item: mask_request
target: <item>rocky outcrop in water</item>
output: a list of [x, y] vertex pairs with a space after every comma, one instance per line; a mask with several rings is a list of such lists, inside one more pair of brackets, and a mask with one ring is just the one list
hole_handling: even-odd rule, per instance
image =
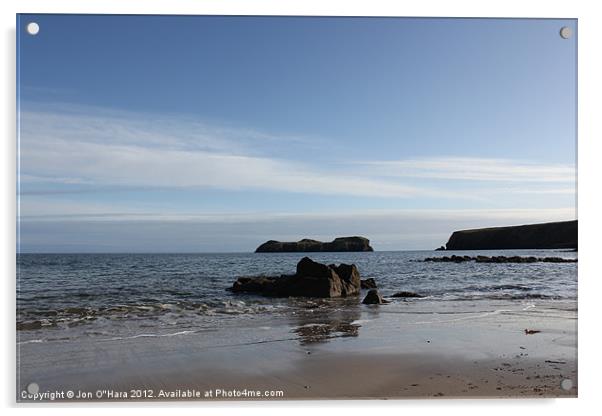
[[556, 257], [538, 257], [530, 256], [526, 257], [516, 256], [473, 256], [475, 257], [465, 256], [451, 255], [453, 256], [431, 257], [424, 259], [425, 262], [448, 262], [459, 263], [471, 261], [474, 261], [478, 263], [533, 263], [537, 262], [558, 263], [576, 263], [578, 259], [571, 259]]
[[380, 295], [380, 294], [377, 289], [370, 289], [365, 297], [362, 302], [364, 304], [385, 304], [390, 302], [386, 300]]
[[281, 242], [273, 240], [268, 241], [259, 246], [254, 252], [259, 253], [296, 252], [370, 252], [374, 251], [367, 238], [356, 236], [351, 237], [341, 237], [337, 238], [331, 242], [322, 242], [315, 240], [307, 239], [303, 239], [297, 242]]
[[414, 292], [405, 291], [401, 291], [394, 294], [390, 297], [401, 298], [423, 298], [424, 296]]
[[230, 290], [237, 293], [245, 292], [250, 293], [255, 293], [267, 296], [288, 297], [310, 297], [329, 298], [359, 295], [360, 289], [360, 273], [354, 264], [327, 265], [313, 261], [305, 256], [297, 265], [296, 274], [271, 277], [267, 276], [241, 277], [234, 283]]
[[446, 245], [446, 250], [475, 250], [498, 249], [548, 249], [577, 248], [578, 225], [577, 220], [570, 221], [514, 226], [477, 229], [454, 231]]

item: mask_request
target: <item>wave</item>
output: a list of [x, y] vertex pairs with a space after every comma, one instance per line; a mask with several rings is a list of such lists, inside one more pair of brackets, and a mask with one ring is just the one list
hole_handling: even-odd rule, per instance
[[497, 293], [499, 294], [491, 293], [493, 294], [477, 295], [464, 294], [452, 295], [444, 295], [443, 297], [447, 300], [520, 300], [533, 300], [537, 299], [546, 300], [553, 300], [570, 299], [570, 298], [563, 296], [538, 293]]
[[268, 304], [250, 301], [234, 300], [215, 300], [217, 301], [196, 302], [154, 303], [130, 304], [116, 305], [108, 307], [73, 306], [48, 310], [18, 309], [16, 328], [20, 331], [29, 331], [62, 326], [72, 327], [89, 323], [102, 319], [111, 320], [138, 319], [177, 316], [192, 316], [196, 315], [205, 316], [255, 314], [274, 310], [278, 308], [278, 304]]
[[104, 339], [98, 341], [110, 341], [121, 340], [132, 339], [143, 338], [166, 337], [171, 337], [191, 334], [199, 332], [197, 331], [186, 330], [180, 331], [174, 333], [158, 334], [144, 334], [146, 333], [122, 337], [115, 337]]
[[[185, 330], [177, 332], [160, 334], [162, 333], [153, 334], [149, 333], [144, 333], [128, 336], [119, 337], [103, 338], [97, 340], [97, 342], [115, 341], [142, 338], [169, 337], [181, 336], [186, 335], [197, 333], [202, 331], [194, 330]], [[66, 337], [61, 338], [47, 338], [35, 339], [18, 342], [18, 345], [24, 345], [34, 343], [43, 343], [55, 341], [68, 341], [72, 338]]]
[[531, 291], [533, 288], [528, 286], [517, 284], [500, 284], [496, 285], [479, 285], [481, 286], [473, 285], [462, 288], [462, 291], [479, 291], [486, 292], [490, 291], [509, 290]]

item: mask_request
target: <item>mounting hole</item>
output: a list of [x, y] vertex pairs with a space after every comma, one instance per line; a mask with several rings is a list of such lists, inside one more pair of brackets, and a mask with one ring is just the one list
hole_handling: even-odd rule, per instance
[[38, 34], [40, 29], [39, 25], [35, 22], [29, 22], [26, 27], [27, 33], [34, 36]]
[[572, 29], [569, 27], [565, 26], [560, 29], [560, 36], [564, 39], [569, 39], [572, 35]]
[[561, 388], [566, 391], [570, 390], [573, 386], [573, 384], [572, 380], [568, 379], [564, 379], [561, 383]]
[[33, 382], [27, 386], [27, 391], [28, 393], [33, 395], [38, 393], [39, 391], [39, 386], [37, 383]]

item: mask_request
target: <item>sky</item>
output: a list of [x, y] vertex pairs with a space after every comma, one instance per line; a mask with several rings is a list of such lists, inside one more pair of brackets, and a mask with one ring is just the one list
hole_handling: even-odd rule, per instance
[[[295, 241], [305, 237], [328, 241], [340, 236], [362, 235], [370, 239], [375, 250], [431, 249], [444, 244], [453, 230], [576, 219], [576, 77], [577, 27], [575, 19], [465, 19], [276, 17], [38, 15], [17, 16], [19, 252], [250, 252], [266, 240]], [[26, 32], [28, 22], [38, 22], [41, 31], [33, 37]], [[565, 40], [558, 34], [563, 25], [572, 28], [573, 36]]]

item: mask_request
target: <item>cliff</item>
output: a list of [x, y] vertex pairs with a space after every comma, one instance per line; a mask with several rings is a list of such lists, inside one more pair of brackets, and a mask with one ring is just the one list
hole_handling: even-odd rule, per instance
[[578, 225], [577, 220], [572, 221], [557, 222], [515, 226], [488, 228], [455, 231], [448, 240], [446, 250], [511, 249], [544, 249], [577, 248]]
[[291, 252], [370, 252], [375, 250], [369, 245], [369, 240], [363, 237], [353, 236], [355, 237], [341, 237], [337, 238], [331, 242], [324, 242], [308, 239], [303, 239], [297, 242], [282, 242], [271, 240], [262, 244], [256, 249], [256, 253]]

